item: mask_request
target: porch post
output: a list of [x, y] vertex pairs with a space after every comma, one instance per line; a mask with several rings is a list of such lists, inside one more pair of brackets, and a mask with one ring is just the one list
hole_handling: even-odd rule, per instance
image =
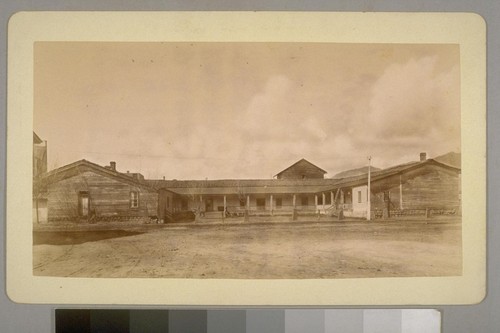
[[324, 192], [322, 194], [322, 209], [325, 214], [325, 206], [326, 196]]
[[317, 214], [318, 211], [318, 196], [319, 195], [315, 194], [315, 210]]
[[403, 210], [403, 198], [402, 200], [403, 191], [401, 175], [400, 176], [400, 184], [399, 188], [400, 187], [399, 191], [400, 197], [399, 195], [400, 210]]
[[343, 189], [340, 189], [340, 205], [338, 217], [339, 219], [340, 220], [344, 218], [344, 193]]
[[226, 201], [226, 196], [225, 194], [223, 199], [224, 205], [224, 209], [222, 215], [223, 213], [223, 219], [225, 218], [227, 206]]
[[248, 194], [246, 200], [246, 205], [244, 221], [247, 222], [249, 221], [249, 216], [250, 202], [250, 198]]
[[296, 220], [297, 216], [296, 215], [296, 194], [293, 194], [293, 203], [292, 216], [292, 220]]
[[271, 216], [273, 216], [273, 196], [271, 193], [270, 198], [270, 206]]
[[297, 195], [293, 194], [293, 209], [295, 209], [296, 205], [296, 196]]
[[202, 217], [202, 216], [205, 217], [205, 207], [203, 207], [203, 199], [201, 193], [199, 197], [200, 199], [200, 200], [198, 212], [199, 216]]

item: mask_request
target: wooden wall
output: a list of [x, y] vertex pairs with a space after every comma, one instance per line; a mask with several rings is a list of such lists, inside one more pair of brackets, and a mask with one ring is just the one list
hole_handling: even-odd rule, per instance
[[318, 168], [304, 161], [302, 161], [280, 173], [277, 178], [280, 179], [321, 179], [325, 177], [322, 171], [318, 170]]
[[[460, 204], [460, 179], [457, 173], [442, 170], [436, 167], [431, 169], [428, 173], [409, 180], [403, 183], [402, 193], [403, 209], [423, 209], [427, 208], [442, 209], [457, 209]], [[399, 186], [393, 186], [390, 190], [391, 209], [400, 209], [400, 190]], [[380, 210], [384, 208], [384, 201], [383, 192], [372, 192], [371, 201], [372, 209], [378, 209]]]
[[[48, 186], [47, 193], [48, 203], [48, 217], [49, 221], [53, 220], [70, 219], [77, 219], [79, 216], [78, 207], [79, 193], [82, 191], [87, 191], [90, 198], [90, 210], [95, 212], [96, 218], [107, 217], [124, 217], [157, 216], [158, 194], [154, 191], [146, 189], [140, 186], [135, 186], [112, 177], [100, 175], [92, 171], [86, 171], [75, 176], [59, 181]], [[139, 194], [139, 208], [130, 208], [130, 191], [137, 191]]]
[[167, 222], [171, 220], [174, 206], [174, 195], [172, 192], [165, 190], [159, 190], [158, 205], [158, 218], [164, 222]]

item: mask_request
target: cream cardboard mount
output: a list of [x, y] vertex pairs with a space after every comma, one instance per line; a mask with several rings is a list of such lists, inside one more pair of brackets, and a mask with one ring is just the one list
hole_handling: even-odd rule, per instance
[[[24, 303], [91, 304], [124, 304], [212, 306], [305, 306], [471, 304], [481, 302], [485, 295], [486, 284], [486, 61], [485, 21], [477, 15], [468, 13], [395, 13], [265, 12], [19, 12], [10, 19], [8, 43], [7, 242], [7, 292], [12, 301]], [[455, 104], [459, 111], [459, 142], [462, 160], [460, 177], [461, 223], [459, 246], [462, 272], [451, 276], [428, 276], [424, 273], [402, 276], [344, 278], [318, 277], [296, 278], [286, 275], [281, 278], [213, 278], [145, 277], [140, 275], [124, 278], [96, 274], [74, 277], [61, 274], [34, 274], [35, 262], [64, 260], [64, 256], [80, 245], [33, 245], [33, 175], [33, 133], [41, 102], [36, 90], [64, 84], [56, 80], [34, 81], [46, 67], [37, 65], [35, 46], [54, 42], [62, 46], [90, 43], [95, 46], [124, 43], [133, 49], [150, 45], [186, 43], [234, 47], [235, 43], [273, 46], [278, 49], [299, 43], [306, 48], [310, 45], [325, 47], [339, 45], [356, 45], [369, 47], [375, 45], [405, 46], [407, 51], [413, 46], [450, 46], [456, 50], [457, 75], [455, 96], [459, 96]], [[266, 108], [265, 94], [271, 92], [274, 97], [289, 88], [285, 79], [279, 77], [261, 93], [259, 108]], [[66, 103], [71, 96], [61, 96], [50, 104], [60, 113], [76, 105]], [[105, 96], [102, 90], [95, 92], [90, 86], [87, 91], [74, 92], [89, 100]], [[54, 133], [68, 125], [62, 116], [43, 120], [52, 123]], [[62, 143], [49, 142], [49, 167], [51, 154], [70, 149]], [[275, 112], [265, 114], [260, 124], [279, 116], [279, 104], [275, 104]], [[89, 135], [81, 142], [98, 133], [88, 123], [81, 123]], [[76, 69], [87, 54], [74, 57]], [[110, 119], [119, 117], [118, 113], [108, 109]], [[322, 91], [320, 86], [316, 96], [335, 92]], [[429, 86], [429, 96], [440, 87]], [[426, 56], [415, 53], [414, 63], [418, 66], [418, 56]], [[444, 95], [453, 97], [453, 92], [445, 90]], [[325, 71], [334, 64], [325, 62]], [[142, 110], [143, 116], [148, 117], [148, 110]], [[36, 257], [41, 252], [45, 254], [43, 258]], [[359, 62], [358, 67], [370, 66]], [[232, 153], [229, 145], [225, 154]], [[76, 75], [75, 82], [83, 79]], [[61, 69], [68, 65], [61, 62]], [[411, 121], [426, 121], [419, 118]]]

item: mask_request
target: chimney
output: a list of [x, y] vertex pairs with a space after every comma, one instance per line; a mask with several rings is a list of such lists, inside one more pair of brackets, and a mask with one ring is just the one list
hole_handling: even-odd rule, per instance
[[420, 155], [420, 160], [421, 162], [426, 161], [427, 157], [426, 158], [426, 154], [425, 152], [421, 152]]
[[112, 171], [116, 171], [116, 162], [112, 161], [110, 163], [110, 168]]

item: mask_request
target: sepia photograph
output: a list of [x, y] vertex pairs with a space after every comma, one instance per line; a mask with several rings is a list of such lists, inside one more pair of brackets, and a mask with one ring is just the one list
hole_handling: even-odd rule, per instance
[[223, 42], [182, 42], [36, 41], [33, 46], [33, 115], [32, 272], [34, 276], [77, 278], [287, 279], [354, 279], [363, 278], [454, 277], [463, 275], [461, 104], [461, 56], [459, 44], [445, 43]]

